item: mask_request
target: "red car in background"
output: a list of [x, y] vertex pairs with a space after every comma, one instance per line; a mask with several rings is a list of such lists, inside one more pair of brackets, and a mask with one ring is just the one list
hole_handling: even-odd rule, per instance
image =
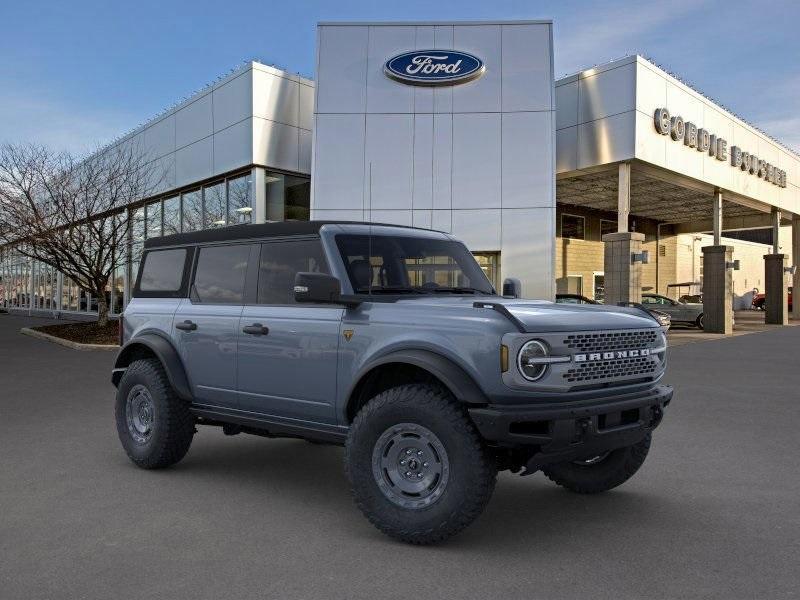
[[[754, 295], [752, 302], [752, 309], [765, 310], [765, 294], [761, 293]], [[788, 289], [788, 310], [791, 311], [792, 309], [792, 289], [791, 285]]]

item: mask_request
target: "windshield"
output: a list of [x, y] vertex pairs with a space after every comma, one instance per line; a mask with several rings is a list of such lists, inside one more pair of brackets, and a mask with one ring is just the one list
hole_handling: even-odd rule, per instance
[[494, 289], [472, 255], [461, 242], [418, 237], [375, 235], [336, 235], [336, 242], [346, 267], [354, 292], [358, 294], [494, 294]]

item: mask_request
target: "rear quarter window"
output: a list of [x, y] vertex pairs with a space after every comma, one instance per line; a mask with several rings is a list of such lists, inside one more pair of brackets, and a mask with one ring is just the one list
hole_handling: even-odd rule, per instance
[[185, 247], [176, 249], [152, 250], [144, 254], [137, 283], [134, 292], [134, 296], [143, 297], [178, 297], [184, 295], [187, 276], [188, 257], [189, 251]]

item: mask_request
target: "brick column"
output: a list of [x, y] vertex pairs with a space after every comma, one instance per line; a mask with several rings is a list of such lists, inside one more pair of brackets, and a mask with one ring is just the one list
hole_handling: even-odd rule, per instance
[[787, 265], [787, 254], [769, 254], [764, 256], [765, 264], [765, 324], [788, 325], [788, 284], [784, 269]]
[[732, 272], [727, 267], [727, 263], [732, 261], [734, 247], [725, 245], [703, 246], [703, 309], [704, 331], [711, 333], [718, 333], [728, 335], [732, 333], [733, 327], [732, 288]]
[[605, 304], [614, 305], [620, 302], [641, 302], [641, 263], [632, 261], [632, 254], [639, 254], [644, 240], [644, 234], [635, 232], [620, 232], [603, 235], [602, 239], [604, 243]]

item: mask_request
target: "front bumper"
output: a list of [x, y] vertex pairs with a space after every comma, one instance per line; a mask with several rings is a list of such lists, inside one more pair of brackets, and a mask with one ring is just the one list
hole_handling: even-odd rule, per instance
[[503, 447], [522, 447], [530, 450], [531, 457], [526, 466], [529, 472], [548, 464], [596, 456], [608, 451], [637, 443], [658, 426], [662, 418], [664, 407], [672, 400], [673, 390], [671, 386], [659, 385], [646, 391], [595, 400], [566, 403], [553, 403], [530, 405], [492, 405], [469, 409], [469, 414], [484, 439]]

